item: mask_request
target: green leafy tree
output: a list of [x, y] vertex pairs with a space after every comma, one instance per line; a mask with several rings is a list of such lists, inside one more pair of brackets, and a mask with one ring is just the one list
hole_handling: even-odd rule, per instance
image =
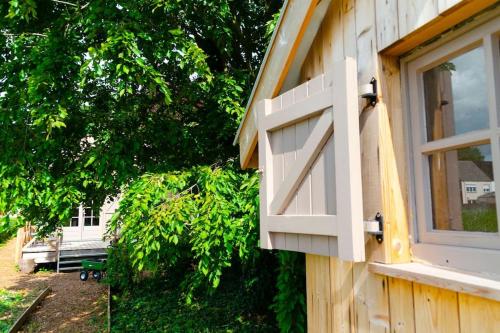
[[465, 147], [467, 148], [462, 148], [458, 150], [458, 158], [459, 160], [468, 161], [484, 161], [485, 157], [481, 151], [478, 147]]
[[111, 225], [111, 229], [120, 229], [120, 243], [125, 245], [133, 267], [138, 271], [164, 272], [172, 269], [189, 259], [183, 284], [190, 293], [207, 281], [213, 289], [218, 286], [224, 269], [231, 266], [236, 258], [244, 265], [252, 263], [255, 255], [259, 257], [257, 224], [258, 220], [258, 176], [254, 173], [242, 173], [230, 164], [225, 166], [199, 167], [163, 174], [147, 174], [135, 181], [129, 186]]
[[267, 23], [280, 6], [280, 1], [263, 0], [247, 1], [196, 1], [156, 0], [94, 1], [13, 0], [0, 2], [0, 156], [0, 210], [9, 213], [17, 212], [48, 233], [70, 216], [72, 207], [81, 202], [100, 204], [106, 197], [118, 194], [122, 186], [146, 173], [167, 172], [195, 165], [208, 165], [235, 157], [237, 153], [232, 141], [265, 48]]
[[[274, 271], [276, 262], [257, 250], [258, 192], [257, 174], [239, 171], [231, 161], [238, 155], [232, 141], [271, 33], [278, 17], [276, 13], [282, 2], [274, 0], [182, 0], [88, 0], [11, 0], [0, 2], [0, 211], [10, 214], [15, 213], [27, 219], [43, 233], [50, 233], [68, 219], [74, 206], [82, 202], [99, 206], [107, 198], [123, 194], [119, 210], [111, 226], [121, 230], [121, 245], [113, 257], [118, 274], [129, 280], [138, 272], [147, 270], [159, 275], [183, 268], [182, 283], [190, 298], [200, 286], [217, 287], [229, 267], [240, 266], [245, 277], [243, 284], [249, 291], [264, 290], [262, 274]], [[285, 331], [290, 331], [289, 313], [303, 312], [304, 306], [297, 295], [291, 305], [282, 301], [276, 311]], [[282, 290], [302, 292], [300, 287], [283, 288], [291, 276], [289, 271], [282, 270]], [[292, 259], [282, 258], [282, 264], [291, 267]], [[290, 322], [303, 328], [303, 319]], [[267, 268], [258, 267], [268, 259]]]

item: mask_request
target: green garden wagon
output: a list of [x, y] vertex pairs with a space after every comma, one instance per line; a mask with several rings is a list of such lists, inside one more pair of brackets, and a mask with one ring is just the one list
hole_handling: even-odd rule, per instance
[[80, 280], [85, 282], [88, 278], [90, 273], [94, 279], [99, 282], [102, 278], [103, 277], [106, 270], [106, 264], [105, 260], [96, 261], [88, 260], [82, 260], [82, 269], [80, 273]]

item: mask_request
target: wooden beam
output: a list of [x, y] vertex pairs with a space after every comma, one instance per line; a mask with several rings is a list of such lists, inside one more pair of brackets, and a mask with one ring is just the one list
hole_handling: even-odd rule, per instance
[[323, 0], [318, 3], [308, 26], [304, 34], [303, 39], [298, 48], [295, 56], [280, 91], [286, 91], [295, 87], [300, 80], [301, 68], [307, 56], [330, 5], [333, 1], [339, 4], [340, 0], [331, 1], [329, 0]]
[[445, 11], [439, 14], [436, 18], [432, 20], [405, 36], [401, 36], [399, 40], [382, 50], [381, 53], [385, 55], [400, 56], [425, 42], [430, 40], [449, 29], [461, 22], [462, 22], [498, 2], [498, 0], [463, 0], [456, 5]]
[[355, 261], [364, 261], [365, 255], [362, 192], [361, 161], [359, 127], [357, 68], [356, 60], [349, 57], [333, 66], [333, 80], [336, 84], [333, 93], [333, 103], [334, 107], [333, 118], [335, 129], [334, 137], [335, 141], [335, 186], [343, 193], [337, 193], [337, 217], [339, 221], [339, 257], [344, 260]]
[[303, 36], [310, 22], [318, 2], [318, 0], [289, 0], [286, 4], [279, 25], [274, 34], [262, 65], [251, 96], [237, 136], [240, 146], [240, 162], [243, 169], [247, 167], [257, 144], [257, 115], [254, 109], [255, 103], [261, 100], [275, 97], [279, 92], [294, 58]]
[[37, 305], [41, 303], [44, 298], [51, 292], [51, 288], [47, 286], [47, 288], [43, 290], [29, 306], [18, 318], [15, 322], [10, 328], [8, 332], [10, 333], [14, 333], [19, 331], [28, 318], [31, 313], [36, 309]]
[[500, 301], [500, 282], [492, 279], [476, 276], [466, 272], [460, 272], [434, 266], [413, 262], [414, 263], [396, 264], [388, 264], [370, 263], [369, 268], [370, 272], [383, 275], [434, 286], [440, 288], [468, 294], [490, 299]]
[[264, 124], [265, 122], [264, 128], [268, 131], [273, 131], [281, 128], [286, 127], [306, 119], [320, 114], [325, 109], [332, 105], [332, 89], [330, 88], [322, 92], [311, 96], [301, 101], [290, 106], [279, 112], [274, 112], [265, 117]]
[[267, 217], [267, 230], [270, 232], [281, 232], [298, 234], [319, 235], [337, 236], [337, 221], [335, 215], [279, 215], [277, 216], [271, 216]]
[[[270, 200], [273, 194], [273, 182], [268, 173], [262, 173], [260, 179], [259, 190], [260, 206], [260, 221], [264, 221], [268, 214], [268, 200]], [[258, 150], [259, 158], [259, 166], [260, 170], [272, 170], [273, 166], [272, 159], [272, 149], [270, 140], [266, 131], [261, 131], [259, 134], [259, 146]], [[272, 249], [272, 240], [266, 228], [266, 223], [260, 223], [260, 247], [266, 249]], [[259, 117], [263, 118], [270, 113], [272, 109], [271, 101], [270, 99], [266, 99], [259, 102], [257, 105]], [[269, 159], [265, 158], [269, 155]]]

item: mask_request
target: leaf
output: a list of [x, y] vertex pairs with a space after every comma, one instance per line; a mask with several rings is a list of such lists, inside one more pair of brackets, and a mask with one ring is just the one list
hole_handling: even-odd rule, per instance
[[95, 159], [96, 161], [96, 156], [91, 156], [87, 161], [84, 166], [85, 167], [87, 167], [94, 163]]

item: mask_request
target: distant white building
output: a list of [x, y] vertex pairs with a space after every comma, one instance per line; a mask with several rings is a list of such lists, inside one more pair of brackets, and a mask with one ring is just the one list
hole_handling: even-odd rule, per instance
[[458, 161], [459, 165], [459, 175], [461, 187], [462, 199], [462, 204], [469, 204], [477, 202], [478, 200], [487, 202], [489, 197], [493, 197], [494, 201], [495, 185], [493, 177], [492, 163], [483, 161]]
[[100, 209], [95, 209], [91, 207], [85, 207], [82, 205], [76, 208], [75, 209], [71, 218], [62, 229], [62, 239], [65, 241], [83, 241], [102, 240], [107, 228], [108, 223], [118, 206], [118, 200], [107, 200]]

